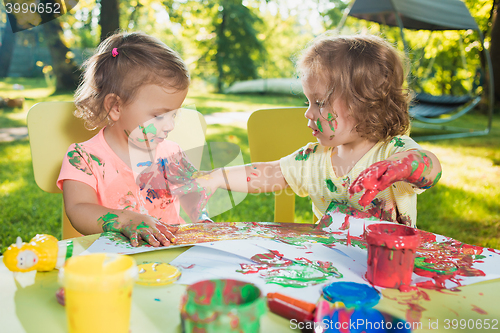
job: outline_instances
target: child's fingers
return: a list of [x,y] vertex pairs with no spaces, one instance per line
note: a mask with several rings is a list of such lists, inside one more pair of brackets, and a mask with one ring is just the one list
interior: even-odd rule
[[159,242],[162,246],[169,246],[171,243],[167,237],[160,231],[155,231],[154,234],[154,236]]
[[155,247],[159,247],[161,244],[155,237],[150,229],[151,228],[143,228],[142,230],[141,228],[141,233],[140,235],[142,238],[144,240],[149,244]]
[[165,225],[166,228],[173,234],[177,233],[179,229],[179,227],[177,226],[169,225]]
[[361,206],[365,207],[365,206],[369,205],[376,196],[378,194],[379,190],[373,189],[375,190],[366,190],[366,191],[362,196],[358,202]]
[[351,185],[349,188],[349,192],[351,196],[363,190],[364,188],[364,187],[361,181],[360,182],[358,177]]
[[[161,243],[166,246],[171,244],[170,243],[174,244],[176,242],[176,238],[173,234],[178,231],[178,227],[169,227],[164,224],[160,222],[157,222],[156,227],[159,231],[161,234],[163,242]],[[164,242],[167,243],[168,241],[168,244],[164,244]]]
[[133,231],[128,236],[130,240],[130,242],[133,247],[137,247],[139,244],[139,236],[137,232],[138,231]]

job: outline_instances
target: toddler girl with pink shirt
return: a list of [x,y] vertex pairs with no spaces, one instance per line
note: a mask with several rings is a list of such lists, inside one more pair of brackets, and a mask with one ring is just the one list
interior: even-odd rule
[[[190,79],[186,65],[177,53],[159,40],[138,32],[115,34],[103,41],[92,56],[85,62],[83,79],[75,94],[76,116],[84,119],[88,128],[104,126],[97,135],[85,142],[72,144],[66,153],[57,183],[63,194],[66,212],[74,228],[83,234],[112,231],[121,233],[128,237],[133,246],[137,246],[141,239],[153,246],[168,245],[175,242],[176,225],[185,223],[179,214],[181,204],[193,221],[206,220],[198,211],[190,210],[188,196],[181,198],[171,194],[172,181],[166,182],[171,169],[182,170],[180,177],[171,177],[176,180],[196,171],[177,144],[165,139],[174,127],[175,119],[187,94]],[[197,216],[190,216],[191,211]]]

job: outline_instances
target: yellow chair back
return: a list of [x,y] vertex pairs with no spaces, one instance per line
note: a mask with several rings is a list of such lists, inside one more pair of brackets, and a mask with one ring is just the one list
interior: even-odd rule
[[[73,115],[75,107],[73,102],[43,102],[34,105],[29,111],[27,117],[27,122],[35,181],[43,191],[51,193],[61,193],[56,184],[65,153],[71,144],[86,141],[96,134],[98,130],[90,131],[85,128],[82,120]],[[183,109],[176,122],[176,127],[169,135],[169,140],[176,141],[186,152],[190,158],[189,153],[192,148],[201,147],[205,141],[206,123],[202,115],[198,111]],[[63,202],[62,217],[62,235],[63,239],[81,236],[79,232],[74,229],[66,215]],[[199,154],[194,154],[192,163],[199,166]]]
[[[303,116],[307,108],[303,107],[286,107],[288,108],[264,109],[258,110],[252,113],[247,122],[247,127],[251,161],[254,162],[265,162],[274,161],[290,154],[310,142],[315,142],[316,138],[312,134],[312,130],[307,127],[307,119]],[[294,222],[295,218],[295,193],[289,188],[275,193],[275,209],[274,222]],[[316,219],[313,214],[313,223]]]

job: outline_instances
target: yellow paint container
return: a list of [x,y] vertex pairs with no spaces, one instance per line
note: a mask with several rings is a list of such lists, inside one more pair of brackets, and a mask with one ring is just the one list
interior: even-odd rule
[[137,267],[133,258],[125,255],[100,253],[74,257],[69,259],[59,273],[59,279],[65,290],[68,327],[70,333],[98,333],[105,332],[128,333],[130,324],[131,297],[134,281],[137,277]]

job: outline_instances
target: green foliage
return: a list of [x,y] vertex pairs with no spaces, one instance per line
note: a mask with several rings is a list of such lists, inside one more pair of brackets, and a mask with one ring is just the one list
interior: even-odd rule
[[274,15],[267,11],[263,13],[263,20],[265,23],[262,27],[259,36],[263,41],[265,49],[267,50],[267,57],[258,69],[258,76],[262,78],[290,78],[296,75],[295,67],[293,62],[294,56],[298,54],[313,37],[312,28],[308,25],[303,25],[298,23],[298,17],[291,15],[284,19],[280,13]]
[[[482,92],[482,85],[485,81],[484,68],[481,52],[483,51],[478,32],[472,31],[438,31],[432,32],[420,30],[418,31],[405,29],[404,32],[408,47],[407,53],[409,58],[411,68],[409,82],[411,88],[417,92],[424,92],[437,95],[446,94],[456,95],[473,94],[478,94]],[[396,45],[402,52],[404,49],[399,28],[385,26],[374,22],[370,22],[349,17],[346,22],[343,32],[353,33],[360,32],[380,35]],[[493,1],[483,0],[476,1],[468,0],[466,4],[482,31],[488,31],[489,13]],[[335,8],[328,13],[334,23],[327,28],[335,28],[334,18],[338,18],[340,8]],[[488,36],[485,43],[489,43]]]
[[262,21],[252,8],[244,5],[241,0],[220,0],[202,1],[190,0],[181,4],[170,1],[163,2],[169,11],[170,19],[182,26],[182,35],[193,43],[196,50],[193,75],[208,81],[215,79],[218,91],[222,91],[223,87],[239,80],[253,79],[257,77],[257,64],[265,58],[266,53],[262,42],[257,36],[257,30]]

